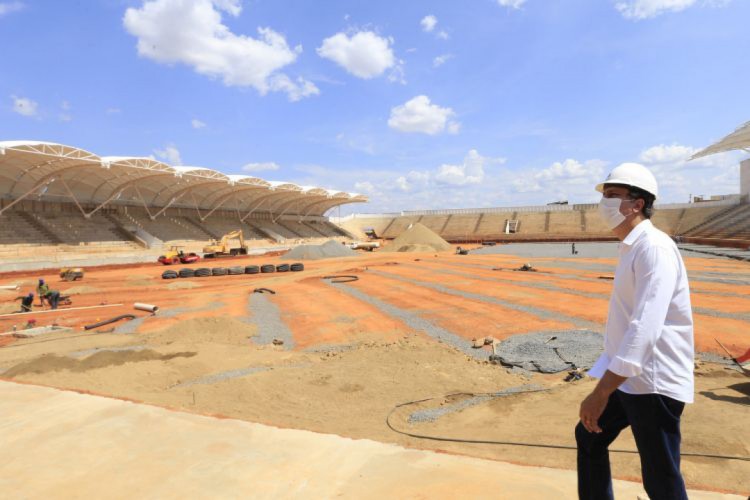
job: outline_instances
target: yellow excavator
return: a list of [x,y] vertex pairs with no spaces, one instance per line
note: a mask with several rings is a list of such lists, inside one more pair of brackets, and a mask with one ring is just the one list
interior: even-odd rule
[[[211,240],[210,244],[203,248],[204,258],[210,258],[224,256],[246,255],[248,252],[248,248],[245,244],[244,236],[242,230],[236,230],[223,235],[220,240]],[[239,247],[230,247],[234,240],[239,240]]]

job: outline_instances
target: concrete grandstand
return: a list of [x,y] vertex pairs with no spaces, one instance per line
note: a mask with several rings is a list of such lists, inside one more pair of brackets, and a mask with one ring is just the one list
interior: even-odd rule
[[246,175],[228,175],[209,168],[168,165],[150,158],[101,156],[72,146],[38,141],[7,141],[0,144],[0,257],[6,266],[23,266],[24,261],[40,265],[106,255],[113,262],[150,259],[169,245],[180,244],[192,251],[199,249],[210,239],[216,239],[231,231],[242,229],[250,247],[272,247],[307,240],[350,237],[345,231],[328,221],[325,212],[342,204],[368,201],[362,195],[285,182],[269,181]]
[[[380,237],[387,239],[395,238],[411,224],[418,222],[428,227],[448,241],[454,243],[477,242],[548,241],[615,241],[614,237],[596,214],[597,204],[560,205],[553,204],[537,206],[411,211],[377,214],[355,214],[335,220],[343,228],[361,238],[371,229]],[[714,196],[707,200],[695,200],[691,203],[657,205],[652,221],[661,230],[687,243],[699,243],[730,247],[747,248],[750,244],[750,159],[741,163],[740,194]]]

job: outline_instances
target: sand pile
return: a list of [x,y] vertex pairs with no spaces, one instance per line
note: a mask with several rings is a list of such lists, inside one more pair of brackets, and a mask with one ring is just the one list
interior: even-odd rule
[[421,252],[444,251],[451,249],[451,245],[446,241],[430,229],[419,223],[415,223],[402,233],[389,244],[384,247],[382,251],[389,252]]
[[358,254],[346,246],[333,240],[330,240],[322,245],[301,245],[294,248],[287,253],[281,258],[284,260],[313,260],[354,256]]
[[30,374],[40,374],[65,370],[73,372],[79,372],[136,362],[157,360],[164,361],[179,357],[190,357],[195,356],[196,352],[182,352],[166,354],[162,354],[150,349],[134,351],[105,351],[96,353],[81,360],[53,354],[45,355],[37,358],[14,366],[2,374],[6,377],[12,378],[16,376]]
[[162,330],[143,335],[147,343],[154,345],[164,345],[173,343],[184,344],[200,343],[205,342],[238,345],[251,345],[250,337],[256,336],[256,327],[252,325],[231,317],[202,317],[185,320],[177,323]]

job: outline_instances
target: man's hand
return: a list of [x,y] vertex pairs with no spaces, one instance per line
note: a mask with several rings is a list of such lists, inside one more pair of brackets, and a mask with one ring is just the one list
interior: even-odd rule
[[602,431],[598,424],[598,419],[602,414],[608,402],[608,396],[596,390],[595,390],[585,398],[580,407],[579,416],[582,424],[590,433],[601,433]]
[[608,370],[607,370],[591,394],[585,398],[580,407],[579,416],[582,423],[589,432],[596,433],[601,433],[602,431],[598,424],[598,420],[606,407],[610,396],[627,378],[618,375]]

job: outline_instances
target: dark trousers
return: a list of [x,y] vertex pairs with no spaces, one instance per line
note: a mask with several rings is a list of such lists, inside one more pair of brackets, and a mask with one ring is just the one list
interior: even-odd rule
[[684,408],[684,403],[662,395],[653,394],[643,395],[631,395],[618,390],[611,395],[607,405],[598,422],[602,432],[598,434],[588,432],[579,421],[575,431],[577,444],[578,488],[579,498],[587,500],[614,499],[608,448],[624,428],[631,426],[640,457],[642,476],[644,487],[651,500],[688,500],[680,468],[680,417]]
[[47,298],[50,305],[53,310],[58,308],[58,304],[59,302],[60,296],[59,292],[55,291],[54,291],[47,295]]

